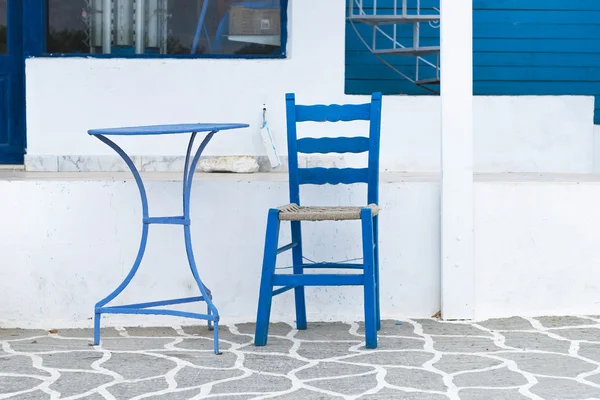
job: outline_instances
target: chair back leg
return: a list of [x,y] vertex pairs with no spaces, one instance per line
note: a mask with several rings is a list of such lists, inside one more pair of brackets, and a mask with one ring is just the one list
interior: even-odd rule
[[374,252],[374,267],[376,286],[376,309],[377,331],[381,330],[381,324],[380,301],[380,290],[379,267],[379,252],[378,229],[378,216],[373,217],[373,230]]
[[280,225],[279,216],[279,211],[275,209],[271,209],[268,215],[262,271],[258,307],[255,337],[255,345],[259,346],[263,346],[267,344],[268,333],[273,293],[273,276],[275,272]]
[[377,291],[375,267],[374,236],[374,226],[372,212],[370,209],[364,209],[361,211],[362,233],[363,254],[364,264],[364,300],[365,324],[366,348],[371,349],[377,348]]
[[[303,274],[303,261],[302,248],[301,225],[301,221],[291,221],[291,229],[292,243],[297,243],[296,247],[292,249],[293,271],[294,274]],[[297,329],[302,330],[307,328],[306,308],[305,301],[305,291],[303,286],[299,286],[294,289],[295,295],[296,317],[296,321]]]

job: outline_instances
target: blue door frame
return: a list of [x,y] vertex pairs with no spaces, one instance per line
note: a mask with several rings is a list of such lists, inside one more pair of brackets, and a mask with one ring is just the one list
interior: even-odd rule
[[44,12],[46,4],[45,0],[8,0],[6,5],[7,27],[7,52],[0,55],[0,164],[23,164],[26,150],[25,73],[25,57],[41,55],[45,43],[45,29]]
[[25,123],[24,78],[23,27],[23,3],[19,0],[8,0],[5,11],[7,18],[7,52],[0,55],[0,164],[22,164],[25,150]]

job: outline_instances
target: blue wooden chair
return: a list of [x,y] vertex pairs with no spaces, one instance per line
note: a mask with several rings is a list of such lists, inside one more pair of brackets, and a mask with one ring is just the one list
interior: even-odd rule
[[[364,286],[364,301],[366,348],[377,348],[377,332],[380,326],[378,254],[378,191],[381,105],[382,99],[381,93],[373,93],[371,103],[356,105],[296,105],[294,94],[286,94],[287,131],[289,166],[290,205],[271,209],[268,216],[255,336],[255,345],[263,347],[267,343],[272,297],[292,289],[295,291],[297,329],[307,329],[304,286],[329,286],[360,285]],[[331,263],[305,264],[303,260],[301,230],[301,221],[336,221],[341,220],[360,220],[362,224],[363,264]],[[367,183],[367,204],[363,207],[326,207],[300,206],[299,185],[349,184]],[[308,121],[321,122],[355,121],[364,120],[370,121],[369,137],[307,138],[297,139],[296,123]],[[359,153],[368,152],[368,168],[298,168],[298,153]],[[277,255],[288,250],[292,250],[293,274],[275,274]],[[363,270],[361,274],[304,274],[304,269],[345,268]],[[281,221],[290,221],[292,243],[278,248],[279,232]]]

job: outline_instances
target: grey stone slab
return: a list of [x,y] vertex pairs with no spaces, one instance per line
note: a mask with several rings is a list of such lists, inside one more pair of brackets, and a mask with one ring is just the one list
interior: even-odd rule
[[139,382],[127,382],[121,383],[111,386],[107,389],[115,398],[121,400],[130,399],[136,396],[148,394],[169,388],[165,378],[157,378],[155,379],[147,380]]
[[77,351],[73,352],[55,353],[41,355],[43,361],[42,364],[45,367],[60,369],[69,369],[92,370],[92,364],[100,359],[104,356],[101,352],[89,351]]
[[446,391],[446,385],[444,384],[442,375],[421,369],[392,368],[388,368],[385,379],[389,384],[401,387],[407,387],[423,390]]
[[151,353],[161,354],[179,359],[201,367],[220,368],[230,368],[234,367],[238,357],[231,352],[225,351],[220,355],[215,355],[211,349],[210,351],[169,351],[153,352]]
[[478,369],[488,368],[502,364],[501,361],[485,357],[472,355],[458,354],[444,354],[440,360],[436,362],[433,366],[438,369],[447,373],[453,373]]
[[[174,392],[169,392],[159,395],[151,396],[143,398],[146,400],[188,400],[199,394],[201,391],[201,389],[191,389],[187,390],[182,390],[184,391],[179,390]],[[242,400],[245,398],[243,397],[237,400]],[[223,400],[218,398],[216,399]]]
[[43,382],[41,379],[30,377],[25,377],[3,376],[0,380],[0,394],[6,394],[18,392],[26,390],[33,389]]
[[232,378],[242,376],[243,372],[239,370],[211,370],[199,368],[194,368],[186,366],[176,373],[175,378],[178,388],[184,388],[197,386],[212,382],[219,380]]
[[[285,336],[289,334],[294,328],[286,323],[271,323],[269,326],[269,335],[281,336]],[[243,323],[241,324],[237,324],[235,325],[239,332],[243,334],[250,335],[254,336],[256,324],[252,323]]]
[[142,337],[176,337],[180,336],[174,328],[170,327],[124,327],[125,330],[129,336]]
[[292,340],[275,337],[269,337],[266,346],[256,346],[252,344],[243,348],[244,351],[254,352],[261,353],[272,353],[289,354],[290,351],[294,344]]
[[376,372],[373,367],[357,366],[357,365],[335,362],[320,362],[316,365],[297,372],[296,375],[300,380],[306,380],[310,379],[331,377],[331,378],[348,375],[357,375],[371,372]]
[[545,400],[569,400],[592,399],[596,399],[600,398],[600,389],[577,382],[572,380],[552,378],[538,378],[538,383],[530,389],[531,392],[539,396]]
[[506,331],[523,330],[532,330],[534,329],[530,322],[524,318],[518,317],[509,317],[511,318],[506,318],[490,319],[477,324],[492,330]]
[[571,356],[551,354],[521,352],[523,353],[503,353],[501,357],[515,361],[520,369],[526,372],[543,375],[567,377],[575,377],[582,373],[592,371],[596,369],[595,365]]
[[418,367],[422,366],[426,362],[430,360],[434,357],[434,354],[421,351],[376,351],[365,354],[359,354],[355,356],[343,359],[346,361],[356,363],[361,363],[374,365],[391,366],[396,366],[400,365]]
[[[235,334],[230,331],[229,327],[225,326],[219,326],[219,339],[228,341],[234,343],[240,344],[244,344],[253,342],[253,336],[243,335],[239,335]],[[191,335],[213,339],[213,331],[209,330],[206,325],[201,326],[195,325],[197,326],[187,326],[181,327],[185,334]]]
[[[385,320],[381,320],[381,328],[378,334],[380,337],[387,336],[396,336],[417,337],[421,337],[414,332],[414,326],[410,323],[405,321]],[[363,322],[358,322],[359,328],[357,333],[364,337],[365,331]]]
[[248,353],[244,355],[244,366],[254,371],[260,372],[264,372],[287,375],[291,371],[306,365],[308,363],[296,359],[290,356],[278,355],[269,355]]
[[472,325],[465,323],[457,323],[443,322],[430,319],[424,320],[414,320],[421,325],[425,334],[432,335],[453,335],[476,336],[491,336],[490,333],[472,326]]
[[335,379],[330,379],[315,381],[304,383],[310,387],[327,390],[342,395],[359,395],[378,386],[375,374],[370,374],[368,375],[358,376]]
[[589,376],[584,379],[595,384],[600,384],[600,374],[596,374],[596,375]]
[[527,383],[527,379],[522,374],[512,371],[505,367],[486,371],[468,372],[455,376],[453,380],[454,384],[458,387],[507,387],[523,385]]
[[[84,338],[88,339],[92,342],[94,331],[90,327],[85,329],[59,329],[57,335],[61,337],[76,338]],[[101,328],[100,332],[101,336],[101,339],[106,338],[113,337],[122,337],[117,330],[109,327],[110,328]]]
[[300,356],[312,360],[326,360],[330,358],[343,356],[350,354],[349,348],[355,346],[356,344],[344,342],[333,342],[325,344],[321,343],[303,342],[297,351]]
[[336,399],[343,398],[343,396],[334,396],[328,395],[310,390],[303,388],[302,389],[296,390],[290,393],[283,394],[278,396],[272,397],[272,399],[283,400],[321,400]]
[[[36,390],[34,391],[20,394],[20,395],[11,396],[9,399],[12,400],[50,400],[51,396],[48,394],[40,390]],[[3,393],[1,392],[0,392],[1,395]]]
[[493,340],[485,338],[461,337],[448,337],[440,336],[435,338],[434,345],[434,349],[443,352],[479,353],[499,351],[503,349],[494,344]]
[[9,340],[20,339],[39,336],[44,336],[49,334],[48,331],[42,330],[36,330],[14,329],[0,329],[0,340]]
[[464,389],[459,391],[459,395],[461,400],[483,400],[481,399],[490,400],[528,400],[529,398],[519,393],[518,389]]
[[536,350],[556,352],[568,354],[570,346],[570,342],[566,340],[560,340],[552,338],[542,333],[526,332],[504,332],[503,335],[505,338],[505,344],[516,349],[529,350]]
[[394,390],[389,388],[385,388],[374,394],[367,395],[359,397],[360,400],[448,400],[447,396],[441,394],[412,392],[406,392],[398,390]]
[[594,361],[600,362],[600,343],[589,343],[581,342],[579,347],[578,354],[583,357],[590,359]]
[[[400,338],[386,337],[378,338],[378,345],[377,350],[405,350],[409,349],[418,350],[423,350],[425,342],[423,339]],[[362,350],[367,350],[363,345]]]
[[101,348],[111,351],[142,351],[159,350],[164,349],[166,345],[173,342],[173,339],[165,338],[147,338],[149,339],[141,338],[108,338],[102,340],[100,344]]
[[555,328],[571,326],[592,325],[597,324],[597,323],[589,319],[572,316],[543,316],[534,318],[541,323],[545,328]]
[[92,394],[84,397],[79,398],[79,400],[105,400],[105,399],[102,395],[95,393]]
[[112,353],[110,358],[102,364],[102,367],[119,374],[126,379],[140,379],[164,375],[177,366],[176,362],[162,358],[145,354],[131,353]]
[[600,342],[600,329],[596,328],[573,328],[569,329],[554,329],[548,330],[553,333],[570,340],[579,340],[596,341]]
[[[199,337],[197,338],[185,338],[182,342],[177,344],[173,346],[173,348],[187,350],[213,350],[214,346],[214,341],[205,338]],[[219,341],[219,350],[222,351],[228,350],[232,347],[230,344]]]
[[61,339],[53,337],[43,337],[36,339],[28,339],[9,342],[12,349],[18,352],[32,353],[52,351],[85,350],[91,350],[88,341],[75,339]]
[[231,394],[236,393],[264,393],[285,391],[291,389],[293,385],[289,378],[281,376],[274,376],[254,373],[247,377],[223,383],[218,383],[214,385],[210,394],[227,393]]
[[361,338],[353,335],[349,333],[351,326],[350,324],[340,323],[309,322],[307,330],[301,330],[296,333],[294,337],[301,340],[338,341],[353,341],[360,342]]
[[17,355],[10,356],[0,357],[0,372],[7,373],[30,375],[35,375],[45,377],[50,375],[48,372],[34,367],[33,362],[31,358],[27,356]]
[[54,390],[61,393],[61,397],[67,397],[85,393],[102,385],[113,381],[113,377],[104,374],[83,372],[67,372],[63,371],[58,379],[50,385],[50,389]]

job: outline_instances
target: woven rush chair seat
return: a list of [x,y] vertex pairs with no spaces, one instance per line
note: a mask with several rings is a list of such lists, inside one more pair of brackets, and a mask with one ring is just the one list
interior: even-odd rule
[[365,207],[347,206],[299,206],[295,204],[290,204],[278,208],[279,212],[279,220],[290,221],[330,221],[353,220],[361,220],[361,210],[364,208],[371,208],[373,217],[379,214],[379,207],[373,203]]

